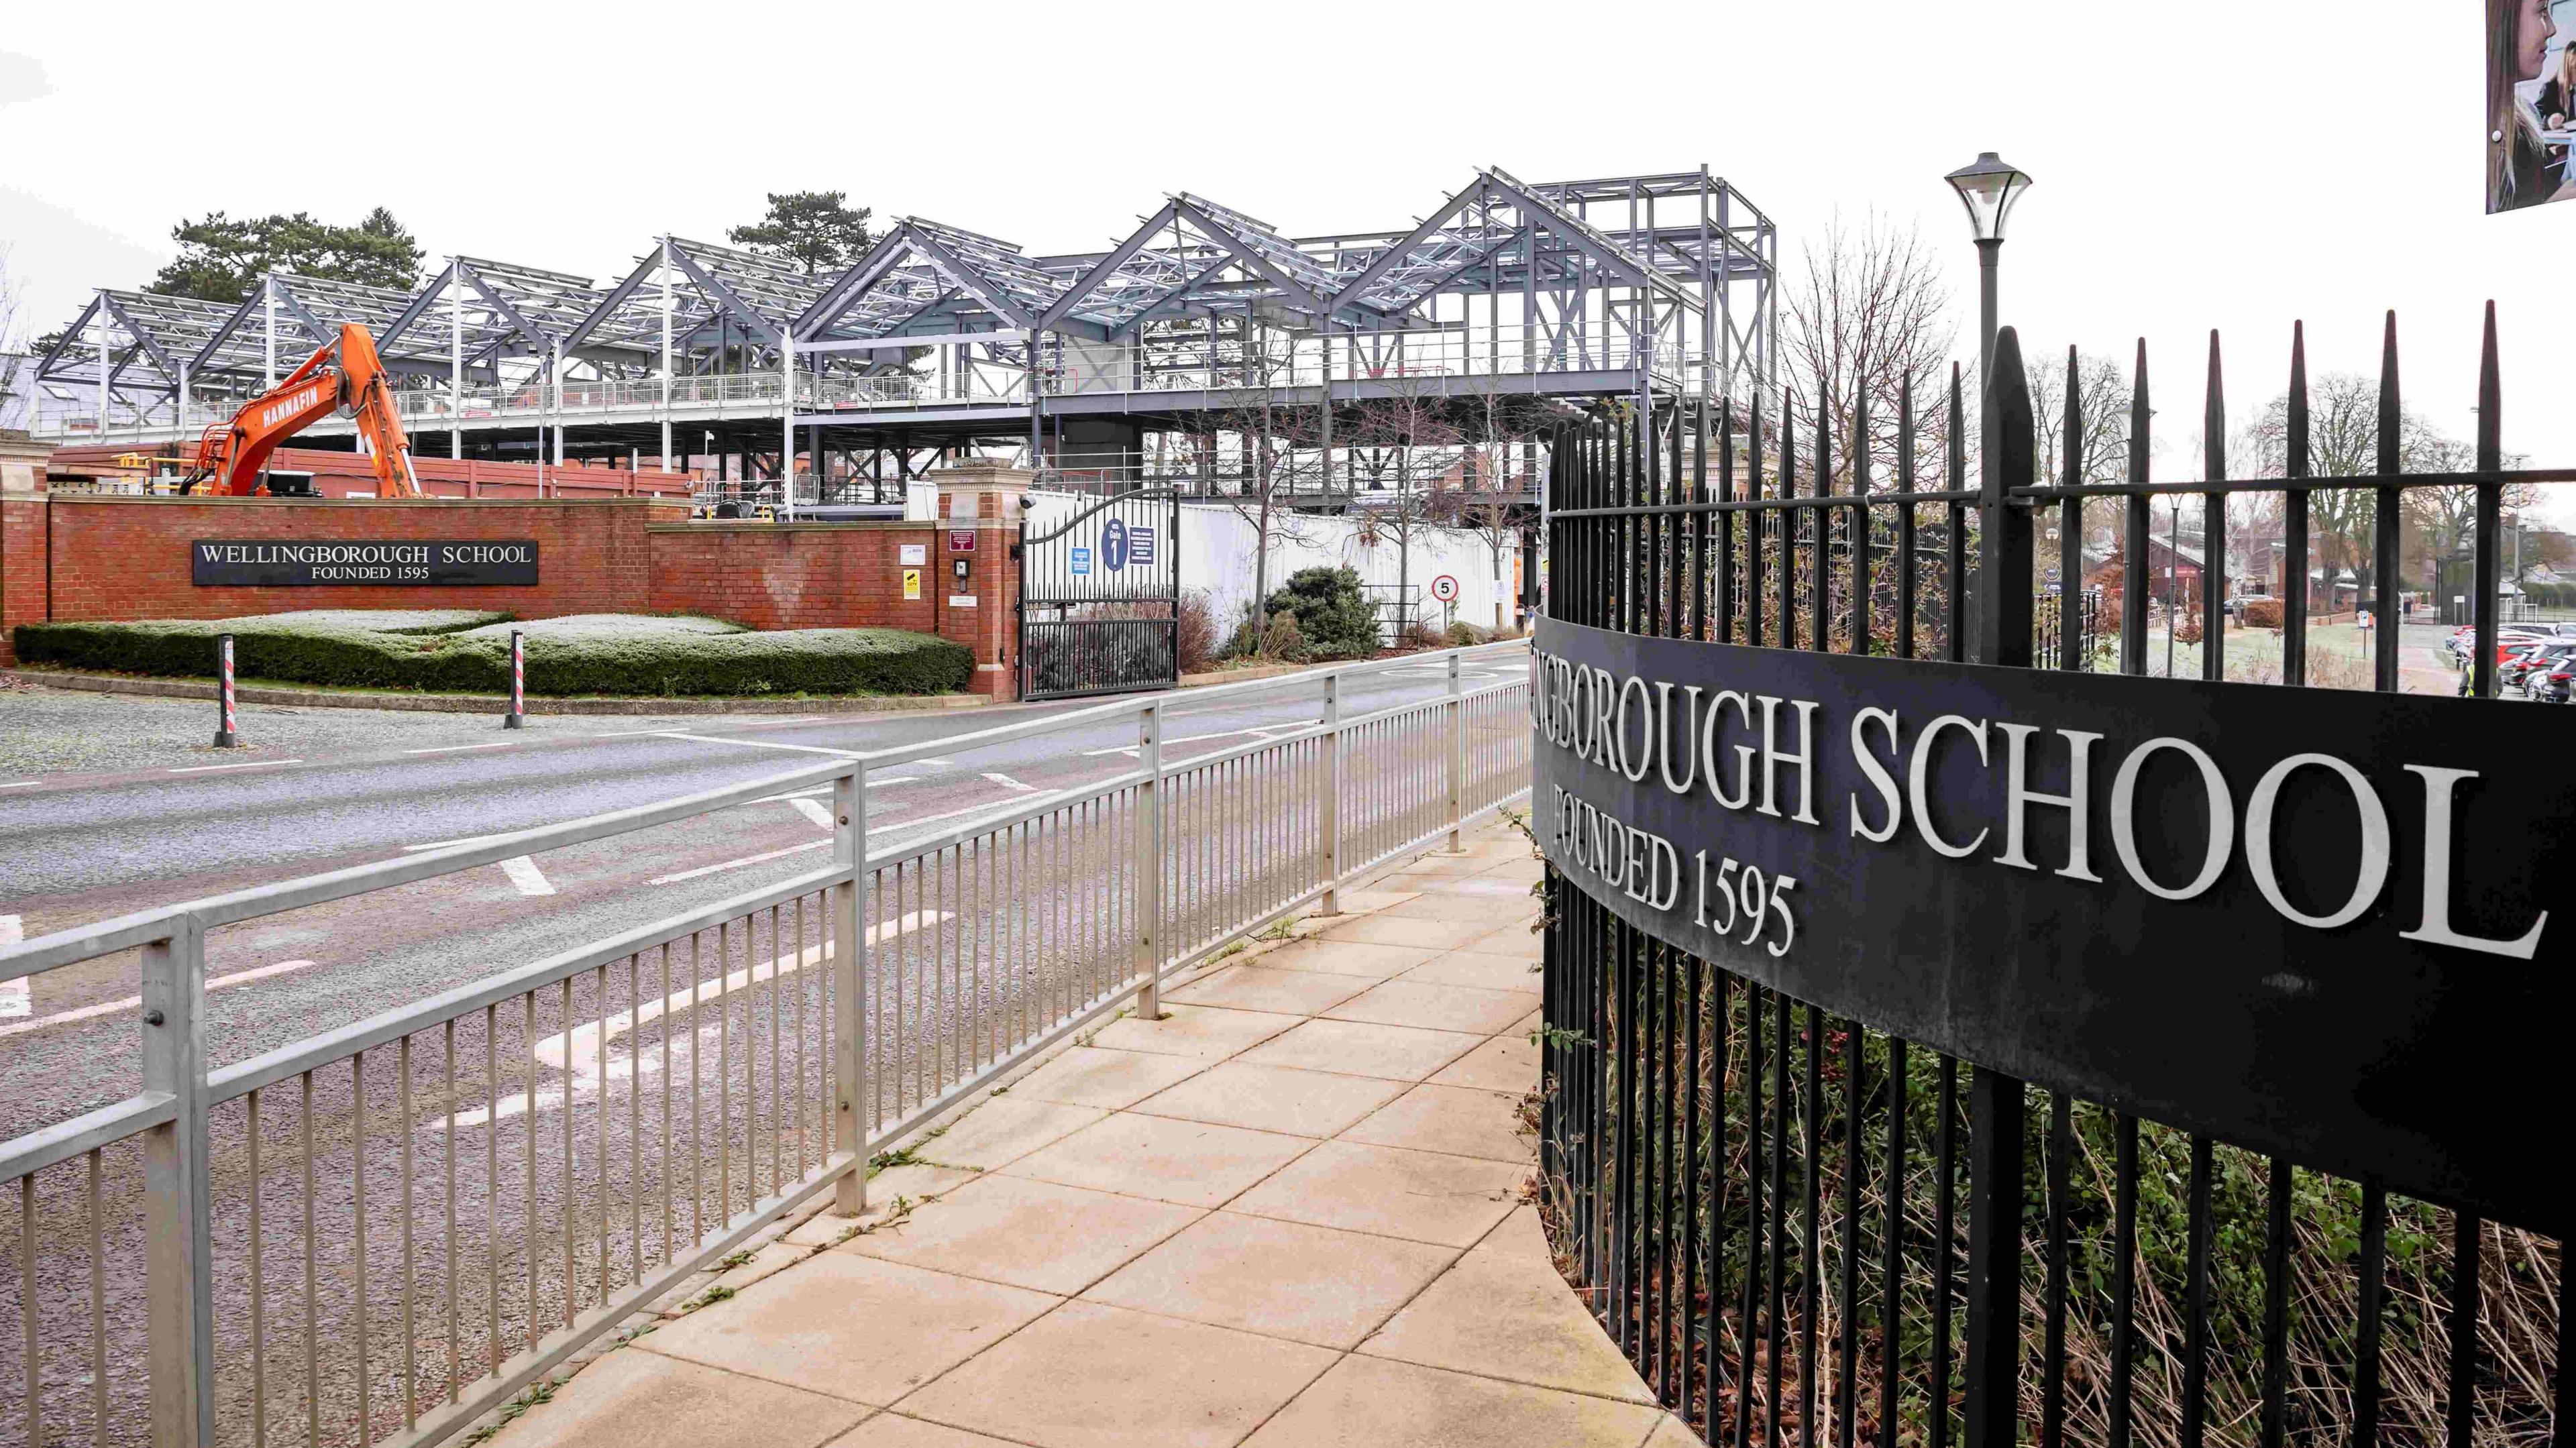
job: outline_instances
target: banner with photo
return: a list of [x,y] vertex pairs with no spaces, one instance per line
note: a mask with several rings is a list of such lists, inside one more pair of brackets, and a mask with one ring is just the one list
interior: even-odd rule
[[2572,123],[2576,123],[2576,47],[2568,44],[2576,17],[2576,0],[2487,0],[2486,209],[2490,214],[2576,196],[2569,168]]

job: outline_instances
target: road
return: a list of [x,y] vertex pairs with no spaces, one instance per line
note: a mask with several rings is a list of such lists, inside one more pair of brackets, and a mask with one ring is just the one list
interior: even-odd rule
[[[1073,712],[1095,701],[1021,708],[849,717],[716,718],[637,730],[615,719],[537,716],[527,732],[466,743],[335,754],[306,740],[295,756],[0,780],[0,913],[28,937],[140,909],[385,858],[445,842],[543,825],[761,778],[846,753],[955,737],[1021,718]],[[222,1065],[518,964],[821,864],[825,817],[814,798],[770,800],[691,822],[215,931],[207,945],[210,1059]],[[0,1017],[0,1139],[122,1097],[138,1087],[131,1006],[137,985],[131,956],[50,973],[30,982],[24,1015]],[[1134,724],[1107,720],[1047,736],[889,769],[871,786],[871,849],[1009,801],[1112,776],[1133,766]],[[1318,690],[1310,684],[1241,701],[1173,695],[1166,719],[1166,759],[1220,751],[1318,718]],[[1346,717],[1445,691],[1439,664],[1354,679],[1342,702]],[[1523,661],[1472,665],[1469,689],[1521,676]]]
[[[820,1157],[824,1143],[821,976],[799,947],[819,940],[819,899],[808,936],[786,915],[740,923],[369,1054],[363,1112],[346,1062],[267,1089],[256,1118],[237,1100],[211,1117],[217,1203],[218,1416],[235,1435],[265,1415],[271,1430],[356,1442],[399,1424],[403,1382],[435,1404],[454,1352],[466,1381],[566,1311],[562,1280],[627,1279]],[[758,779],[860,750],[956,738],[1009,721],[1079,711],[1087,702],[1033,708],[853,717],[627,721],[546,717],[505,738],[490,720],[401,734],[351,725],[366,744],[334,748],[328,719],[300,718],[292,748],[234,758],[138,749],[150,767],[0,779],[0,933],[40,934],[153,906]],[[631,836],[537,855],[216,931],[207,941],[209,1056],[220,1066],[822,865],[830,817],[810,789]],[[1105,921],[1103,820],[1051,828],[1011,901],[936,892],[973,885],[929,871],[932,895],[890,905],[891,946],[872,956],[879,1019],[913,1042],[914,1055],[879,1061],[879,1081],[948,1079],[993,1015],[1116,977],[1124,957]],[[76,1163],[49,1171],[31,1207],[42,1226],[35,1293],[54,1433],[88,1437],[89,1225],[97,1211],[110,1441],[134,1441],[143,1429],[140,1164],[124,1146],[106,1153],[94,1208]],[[60,1121],[138,1090],[136,962],[130,954],[37,977],[0,1030],[0,1138]],[[1136,725],[1123,719],[887,768],[871,785],[871,851],[1133,768]],[[1165,759],[1180,763],[1315,721],[1320,690],[1307,683],[1248,699],[1170,697]],[[1352,681],[1345,718],[1445,693],[1445,667],[1424,664]],[[1231,777],[1227,840],[1256,838],[1241,803],[1291,807],[1272,793]],[[1227,878],[1279,877],[1284,869],[1215,847],[1199,852]],[[980,938],[1002,965],[959,989],[960,938]],[[1016,910],[1054,932],[1023,943],[989,924]],[[1523,660],[1471,666],[1470,689],[1522,677]],[[1184,806],[1171,819],[1176,840],[1210,830]],[[24,1410],[0,1389],[0,1442]],[[0,1298],[14,1322],[26,1284],[3,1281]],[[265,1346],[265,1371],[241,1371],[244,1349]],[[251,1235],[266,1245],[266,1271],[246,1265]],[[373,1357],[351,1339],[357,1322],[372,1324]]]

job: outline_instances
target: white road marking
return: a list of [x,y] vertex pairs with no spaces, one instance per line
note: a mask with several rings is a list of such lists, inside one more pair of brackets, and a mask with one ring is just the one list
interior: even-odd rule
[[950,767],[954,761],[945,758],[925,757],[911,762],[927,768],[943,768]]
[[[53,1026],[140,1008],[140,996],[130,996],[121,999],[69,1010],[7,1026],[0,1026],[0,1039]],[[317,963],[310,960],[291,960],[209,979],[205,986],[210,992],[310,967]]]
[[818,840],[798,845],[653,878],[647,881],[648,885],[663,885],[680,882],[731,869],[762,863],[811,850],[827,848],[834,842],[830,840]]
[[557,891],[529,855],[506,858],[498,863],[523,896],[533,897],[554,895]]
[[816,825],[826,830],[834,829],[835,818],[829,808],[816,799],[804,797],[794,797],[788,802]]
[[0,783],[0,789],[24,787],[31,787],[41,782],[37,780],[23,780],[14,782]]
[[406,750],[402,752],[408,755],[424,755],[483,750],[511,747],[520,741],[492,741],[494,742]]
[[206,772],[236,770],[260,767],[272,767],[299,764],[303,762],[300,758],[285,759],[171,768],[164,772],[179,773]]
[[[599,1058],[603,1032],[610,1043],[642,1024],[687,1007],[694,1011],[759,982],[818,965],[830,959],[829,947],[819,943],[792,957],[779,957],[643,1004],[638,1008],[540,1039],[531,1049],[537,1063],[565,1074],[574,1092],[596,1092],[602,1081]],[[891,932],[881,925],[868,927],[864,936],[870,945],[954,918],[951,912],[910,912],[897,919]],[[526,1094],[503,1098],[496,1113],[485,1107],[455,1114],[457,1126],[479,1126],[496,1115],[505,1118],[528,1110]],[[661,1062],[646,1051],[608,1064],[607,1078],[629,1078],[641,1070],[658,1070]],[[541,1090],[536,1097],[541,1110],[561,1105],[567,1097],[565,1089]]]
[[1036,788],[1006,774],[995,772],[985,772],[982,777],[987,780],[1000,785],[1016,793],[1034,792]]
[[659,731],[663,737],[699,742],[820,754],[844,758],[858,758],[856,751],[747,739],[740,739],[670,731]]
[[[32,1005],[27,977],[0,982],[0,1017],[25,1017],[31,1013]],[[0,947],[18,944],[24,939],[22,916],[15,914],[0,914]]]
[[[831,794],[836,786],[828,784],[798,791],[761,797],[755,803],[774,802],[804,798],[817,798]],[[867,782],[870,788],[907,784],[920,781],[918,776],[895,776],[882,778],[871,777]]]
[[[1255,726],[1238,729],[1186,735],[1167,736],[1163,741],[1166,746],[1175,744],[1248,735],[1261,740],[1267,740],[1277,733],[1284,732],[1307,726],[1294,724],[1290,725]],[[1140,745],[1127,745],[1100,748],[1082,751],[1084,758],[1115,754],[1136,757],[1140,751]]]

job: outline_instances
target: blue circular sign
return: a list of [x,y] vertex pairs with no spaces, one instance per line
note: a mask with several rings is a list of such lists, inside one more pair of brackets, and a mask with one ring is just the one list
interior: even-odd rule
[[1101,538],[1101,552],[1103,564],[1107,570],[1114,572],[1123,570],[1129,558],[1130,545],[1127,527],[1122,520],[1112,518],[1104,525]]

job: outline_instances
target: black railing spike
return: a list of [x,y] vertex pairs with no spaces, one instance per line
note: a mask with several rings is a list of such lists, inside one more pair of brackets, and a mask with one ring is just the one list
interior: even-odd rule
[[[2399,689],[2399,613],[2395,593],[2400,575],[2401,489],[2381,486],[2374,494],[2372,576],[2379,607],[2375,619],[2374,687],[2391,693]],[[2402,469],[2402,405],[2400,400],[2395,313],[2391,308],[2384,322],[2376,465],[2381,474],[2392,474]]]
[[[1945,585],[1948,613],[1945,630],[1945,657],[1952,662],[1966,661],[1967,648],[1969,584],[1966,562],[1966,506],[1955,502],[1947,505]],[[1950,383],[1946,491],[1964,491],[1967,486],[1962,364],[1954,360]]]
[[[2479,483],[2475,491],[2477,529],[2474,575],[2473,619],[2475,623],[2473,691],[2480,699],[2492,696],[2495,690],[2497,601],[2501,585],[2500,527],[2501,483]],[[2492,473],[2502,467],[2500,387],[2494,302],[2486,302],[2480,363],[2475,461],[2478,471]]]
[[[2084,625],[2082,558],[2084,503],[2081,495],[2069,495],[2060,507],[2056,635],[2057,661],[2061,670],[2080,671],[2087,667],[2086,646],[2088,631]],[[2068,345],[2066,388],[2062,428],[2063,480],[2070,489],[2086,482],[2083,442],[2084,428],[2078,348]]]
[[[2282,610],[2284,682],[2293,685],[2305,684],[2306,629],[2310,499],[2305,492],[2292,490],[2284,494],[2283,546],[2284,554]],[[2310,472],[2310,423],[2303,322],[2294,321],[2291,373],[2285,412],[2285,475],[2291,478],[2305,478]]]
[[[2201,583],[2201,677],[2213,681],[2223,678],[2226,577],[2225,494],[2214,491],[2204,495]],[[2211,329],[2203,425],[2204,479],[2214,482],[2225,480],[2227,443],[2220,333]]]
[[[2124,499],[2122,551],[2125,559],[2122,618],[2122,669],[2129,674],[2144,674],[2146,664],[2145,629],[2152,577],[2149,555],[2149,501],[2143,494],[2132,494]],[[2145,338],[2140,337],[2136,343],[2130,423],[2128,477],[2131,484],[2141,486],[2149,482],[2151,418],[2148,382],[2148,356]]]

